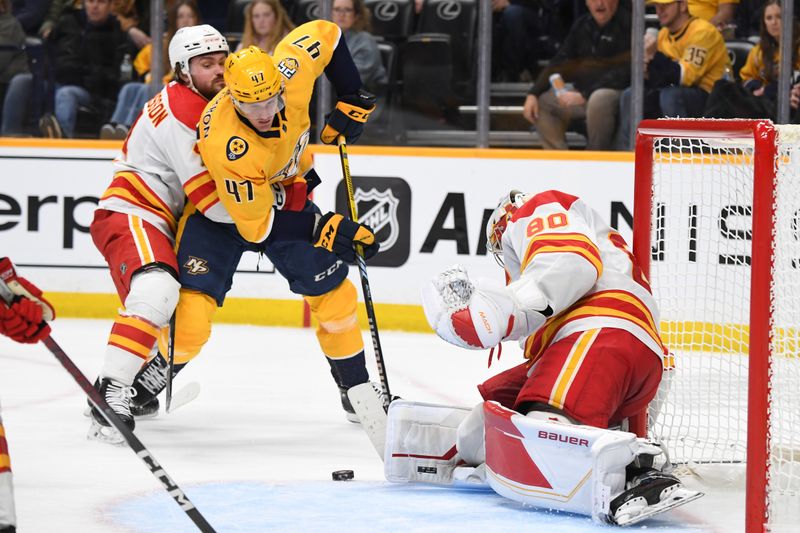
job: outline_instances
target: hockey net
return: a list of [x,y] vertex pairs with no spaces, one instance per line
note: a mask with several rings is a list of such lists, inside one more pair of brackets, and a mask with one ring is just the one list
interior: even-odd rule
[[768,121],[674,120],[642,121],[637,138],[634,251],[648,276],[660,308],[661,331],[675,364],[649,411],[648,435],[665,443],[673,461],[690,471],[709,471],[710,467],[735,472],[737,467],[746,472],[746,531],[795,531],[800,517],[800,199],[800,126],[774,126]]

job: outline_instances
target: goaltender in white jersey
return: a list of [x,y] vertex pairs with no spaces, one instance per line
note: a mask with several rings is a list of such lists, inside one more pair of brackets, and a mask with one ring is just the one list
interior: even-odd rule
[[[115,319],[107,345],[104,365],[96,386],[117,415],[133,430],[135,424],[131,410],[131,396],[135,397],[135,414],[151,414],[158,409],[154,393],[161,390],[166,380],[166,362],[158,353],[143,367],[173,314],[179,296],[178,269],[174,245],[186,197],[209,218],[221,222],[232,222],[219,200],[215,186],[195,148],[197,123],[205,106],[224,86],[224,63],[229,51],[225,38],[209,24],[180,28],[169,43],[169,55],[176,79],[146,103],[124,142],[121,156],[116,159],[113,180],[101,198],[90,229],[94,243],[104,256],[124,308]],[[121,438],[95,410],[90,437],[113,441]]]
[[469,349],[496,348],[504,340],[519,340],[527,361],[486,381],[478,387],[485,401],[472,410],[400,401],[390,406],[385,457],[386,477],[392,481],[421,481],[445,483],[468,476],[486,480],[499,494],[531,505],[591,515],[597,521],[629,525],[703,495],[684,488],[676,477],[654,466],[662,454],[660,446],[618,429],[630,416],[643,412],[655,395],[662,377],[664,361],[672,363],[658,333],[658,312],[647,283],[621,236],[579,198],[559,191],[547,191],[532,196],[513,191],[502,198],[487,226],[487,246],[505,266],[507,285],[470,277],[460,265],[446,270],[423,289],[423,304],[429,323],[445,341]]

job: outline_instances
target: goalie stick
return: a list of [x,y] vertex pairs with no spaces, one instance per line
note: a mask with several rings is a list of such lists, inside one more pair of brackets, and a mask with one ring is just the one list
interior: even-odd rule
[[[363,249],[360,244],[355,244],[356,256],[365,304],[377,367],[384,396],[384,409],[388,409],[391,397],[383,356],[367,272]],[[347,191],[347,198],[351,221],[358,222],[357,210],[354,195],[354,189],[350,171],[345,136],[339,135],[337,139],[342,169]]]
[[[215,533],[214,529],[165,470],[151,453],[126,425],[118,417],[92,384],[51,336],[47,336],[42,341],[45,345],[73,378],[85,393],[92,404],[104,417],[123,437],[134,452],[145,464],[150,471],[161,483],[165,489],[202,533]],[[4,281],[0,279],[0,296],[8,305],[12,304],[16,296]]]

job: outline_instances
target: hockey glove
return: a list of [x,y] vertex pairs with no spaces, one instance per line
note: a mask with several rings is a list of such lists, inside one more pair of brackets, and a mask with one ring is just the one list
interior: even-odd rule
[[56,316],[52,305],[43,298],[42,291],[22,277],[17,276],[13,263],[7,258],[1,258],[0,263],[0,278],[16,296],[10,304],[0,301],[0,332],[18,342],[25,343],[35,343],[49,335],[51,330],[45,321],[51,320]]
[[336,144],[338,135],[344,135],[347,143],[356,143],[363,131],[364,125],[375,108],[375,96],[362,89],[355,94],[343,96],[337,103],[335,108],[328,116],[320,137],[322,142],[326,144]]
[[339,258],[348,263],[354,263],[356,259],[354,245],[361,244],[365,259],[369,259],[378,253],[379,245],[372,230],[368,226],[354,222],[337,213],[329,212],[321,217],[318,221],[313,236],[314,246],[324,248],[336,254]]

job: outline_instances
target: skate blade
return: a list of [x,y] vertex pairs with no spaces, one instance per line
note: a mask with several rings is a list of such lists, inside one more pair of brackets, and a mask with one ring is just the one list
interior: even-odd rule
[[673,491],[666,500],[662,501],[657,504],[638,509],[624,510],[624,507],[620,509],[621,513],[614,518],[614,523],[622,527],[633,525],[656,515],[698,499],[704,495],[704,493],[683,488],[678,488]]
[[355,413],[350,413],[346,411],[345,410],[345,414],[346,420],[352,423],[356,424],[360,424],[360,421],[358,417]]
[[134,417],[137,421],[140,420],[145,420],[155,418],[159,415],[159,411],[156,411],[145,414],[136,414],[132,413]]
[[96,420],[92,419],[90,428],[86,439],[105,443],[116,446],[120,446],[125,444],[125,439],[114,427],[100,425]]

